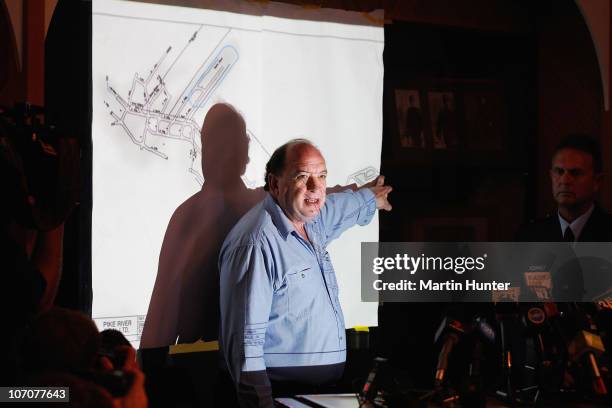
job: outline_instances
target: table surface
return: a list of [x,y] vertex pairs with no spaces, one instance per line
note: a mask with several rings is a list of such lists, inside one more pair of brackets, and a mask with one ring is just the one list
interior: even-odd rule
[[[319,395],[301,395],[295,396],[300,400],[293,398],[276,398],[275,400],[284,407],[293,408],[310,408],[314,407],[335,408],[358,408],[360,406],[355,394],[321,394]],[[566,408],[594,408],[605,407],[605,405],[585,403],[571,403],[573,404],[562,405]],[[487,408],[509,408],[509,406],[502,403],[494,398],[487,398]],[[428,404],[429,408],[440,407],[440,405],[434,404]],[[361,408],[372,407],[366,404],[361,406]]]

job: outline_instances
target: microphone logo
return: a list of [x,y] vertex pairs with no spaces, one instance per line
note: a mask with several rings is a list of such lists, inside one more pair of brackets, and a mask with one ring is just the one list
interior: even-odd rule
[[544,310],[538,307],[533,307],[528,310],[527,314],[527,318],[532,324],[537,325],[544,323],[546,316]]

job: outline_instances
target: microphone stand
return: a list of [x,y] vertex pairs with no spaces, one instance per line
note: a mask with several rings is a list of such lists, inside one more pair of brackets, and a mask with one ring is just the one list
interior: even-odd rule
[[496,390],[496,394],[504,401],[513,406],[516,402],[513,382],[512,379],[512,343],[509,339],[511,325],[516,323],[518,316],[518,304],[514,302],[511,303],[500,303],[496,304],[496,317],[499,325],[501,346],[502,380],[501,389]]

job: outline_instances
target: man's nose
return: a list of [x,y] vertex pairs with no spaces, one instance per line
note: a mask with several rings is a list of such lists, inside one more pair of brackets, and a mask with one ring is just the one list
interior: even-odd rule
[[568,183],[572,181],[573,181],[573,177],[569,171],[564,171],[561,175],[559,179],[561,183]]
[[313,191],[317,189],[322,186],[323,182],[321,180],[318,176],[311,176],[308,178],[307,185],[307,189]]

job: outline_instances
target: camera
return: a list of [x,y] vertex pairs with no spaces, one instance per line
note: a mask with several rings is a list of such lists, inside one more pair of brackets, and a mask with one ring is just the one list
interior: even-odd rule
[[43,231],[51,230],[63,223],[78,200],[79,169],[79,149],[76,140],[61,136],[53,125],[44,122],[44,108],[26,103],[18,103],[12,109],[0,108],[0,166],[2,171],[1,188],[8,193],[9,199],[3,203],[3,211],[20,225]]

